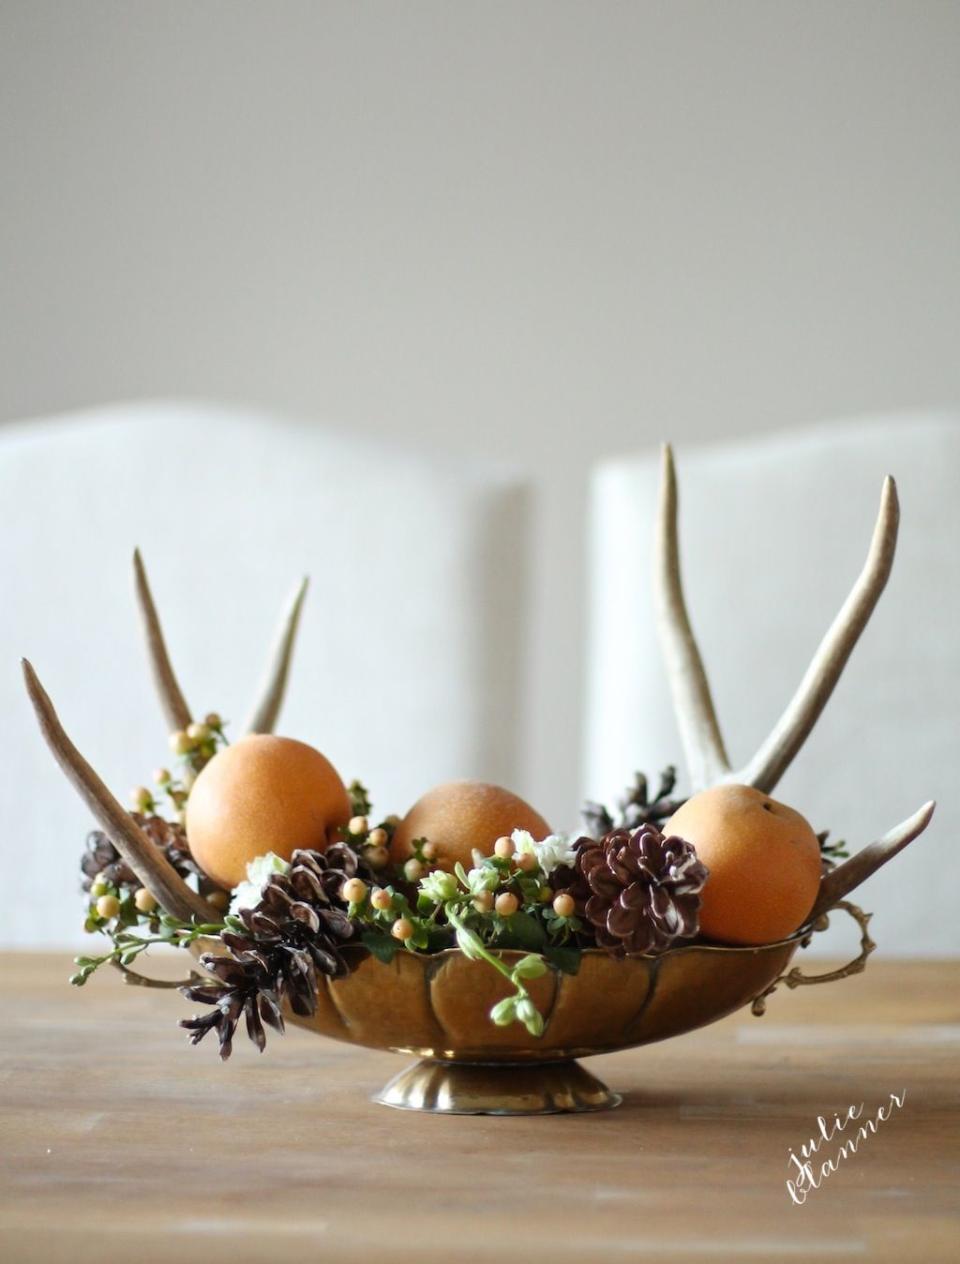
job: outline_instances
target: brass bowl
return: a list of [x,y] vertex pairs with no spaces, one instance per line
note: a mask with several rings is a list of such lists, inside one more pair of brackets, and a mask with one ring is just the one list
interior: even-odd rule
[[[763,1013],[765,996],[781,981],[789,986],[838,978],[859,971],[873,945],[866,933],[867,916],[845,902],[841,904],[861,924],[861,956],[853,963],[827,975],[805,976],[797,969],[784,973],[798,946],[808,942],[814,928],[807,926],[785,940],[757,947],[729,947],[697,943],[667,951],[663,956],[615,959],[598,949],[585,949],[577,975],[567,975],[552,967],[542,977],[528,981],[529,993],[546,1021],[542,1037],[531,1036],[519,1023],[499,1028],[490,1021],[489,1010],[510,991],[508,982],[486,964],[452,949],[430,955],[402,951],[387,965],[360,948],[346,949],[353,970],[342,979],[322,979],[316,1012],[310,1019],[288,1014],[289,1022],[325,1036],[370,1048],[414,1055],[421,1060],[394,1078],[374,1100],[389,1106],[444,1113],[523,1114],[606,1109],[619,1104],[620,1098],[573,1060],[659,1041],[709,1024],[752,1002],[756,1013]],[[504,962],[518,961],[523,952],[503,951]]]

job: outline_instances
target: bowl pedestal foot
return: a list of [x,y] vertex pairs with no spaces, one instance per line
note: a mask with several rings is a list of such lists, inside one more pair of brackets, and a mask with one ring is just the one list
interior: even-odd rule
[[574,1061],[535,1063],[484,1063],[448,1062],[426,1059],[412,1065],[393,1078],[373,1100],[395,1108],[435,1113],[478,1115],[532,1115],[597,1111],[615,1108],[623,1099]]

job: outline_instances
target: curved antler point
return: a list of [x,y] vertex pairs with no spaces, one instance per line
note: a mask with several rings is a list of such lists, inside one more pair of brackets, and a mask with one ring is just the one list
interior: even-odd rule
[[894,560],[900,521],[899,502],[895,480],[889,474],[884,479],[878,512],[864,566],[847,598],[821,642],[798,688],[771,732],[751,759],[737,774],[739,779],[770,794],[812,730],[828,700],[887,583]]
[[139,548],[135,548],[133,553],[134,587],[154,682],[169,729],[174,730],[185,728],[191,723],[191,714],[172,667],[142,557]]
[[684,597],[680,569],[677,520],[677,484],[671,445],[664,443],[661,450],[661,478],[655,538],[654,584],[659,634],[689,775],[695,788],[704,788],[729,771],[729,764],[716,716],[705,670],[690,622]]
[[820,891],[809,916],[813,919],[828,911],[926,830],[935,808],[935,801],[930,800],[911,816],[879,838],[857,852],[821,878]]
[[258,699],[245,726],[245,733],[273,733],[283,699],[293,651],[294,642],[309,582],[309,576],[303,576],[288,602],[272,651],[270,660]]

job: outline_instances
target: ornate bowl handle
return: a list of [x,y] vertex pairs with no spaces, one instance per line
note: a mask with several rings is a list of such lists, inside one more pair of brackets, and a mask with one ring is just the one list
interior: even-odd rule
[[[877,946],[869,935],[868,926],[872,914],[863,912],[858,906],[849,901],[841,900],[836,903],[830,911],[841,909],[857,922],[860,929],[860,953],[854,960],[834,970],[818,974],[804,974],[800,967],[796,966],[786,973],[778,977],[761,993],[756,996],[752,1003],[752,1014],[762,1017],[766,1010],[766,998],[782,983],[792,990],[802,985],[825,983],[845,978],[864,971],[868,956]],[[812,927],[816,931],[827,929],[828,917],[824,913]],[[810,941],[810,935],[803,942],[804,948]]]

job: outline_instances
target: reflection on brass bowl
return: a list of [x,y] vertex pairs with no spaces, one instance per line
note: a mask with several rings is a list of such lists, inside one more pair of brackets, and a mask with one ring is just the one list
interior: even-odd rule
[[[542,1037],[531,1036],[519,1023],[497,1028],[489,1019],[490,1008],[507,993],[508,983],[483,962],[473,961],[454,948],[431,956],[402,951],[386,965],[359,948],[350,949],[352,972],[339,980],[321,979],[316,1013],[309,1019],[287,1014],[289,1022],[325,1036],[370,1048],[414,1055],[421,1060],[393,1079],[375,1100],[399,1108],[458,1114],[532,1114],[607,1109],[619,1104],[620,1098],[573,1060],[659,1041],[711,1023],[753,1001],[761,1014],[764,998],[780,980],[791,986],[857,972],[873,946],[866,934],[867,915],[844,903],[862,927],[861,957],[842,970],[814,977],[784,972],[798,946],[810,938],[810,927],[783,941],[759,947],[727,947],[694,943],[657,956],[616,960],[597,948],[585,950],[576,976],[552,969],[527,985],[546,1023]],[[517,961],[524,953],[504,951],[505,962]]]

